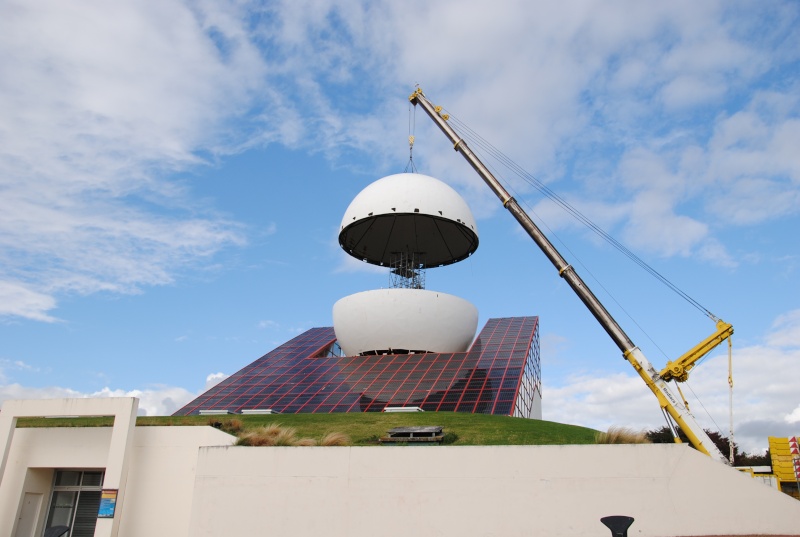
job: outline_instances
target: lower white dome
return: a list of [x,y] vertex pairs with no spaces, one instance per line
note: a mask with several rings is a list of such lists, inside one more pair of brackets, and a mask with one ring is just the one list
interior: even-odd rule
[[476,333],[478,318],[477,308],[469,302],[453,295],[427,290],[398,288],[366,291],[345,297],[336,302],[333,307],[333,320],[335,333],[339,344],[346,355],[421,352],[463,352],[467,350]]

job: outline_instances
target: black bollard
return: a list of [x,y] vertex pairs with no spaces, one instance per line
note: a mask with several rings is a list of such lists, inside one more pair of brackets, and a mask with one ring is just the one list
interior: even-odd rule
[[613,537],[627,537],[627,531],[628,529],[634,521],[634,517],[624,516],[608,516],[600,519],[600,521],[610,529]]

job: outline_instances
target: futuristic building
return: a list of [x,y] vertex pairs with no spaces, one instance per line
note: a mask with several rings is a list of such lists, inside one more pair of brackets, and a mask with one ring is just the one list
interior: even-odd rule
[[541,390],[537,317],[491,319],[475,339],[478,316],[477,307],[461,297],[425,289],[425,270],[459,262],[476,252],[479,240],[475,220],[465,201],[449,186],[427,175],[402,173],[383,178],[366,187],[348,206],[340,227],[339,242],[344,251],[361,261],[388,268],[391,285],[388,289],[369,290],[344,297],[333,306],[334,327],[312,329],[258,359],[179,410],[177,415],[211,412],[341,412],[413,409],[498,414],[541,419]]
[[314,328],[300,335],[253,362],[180,409],[175,415],[199,414],[201,410],[227,411],[235,413],[257,410],[284,413],[312,413],[382,411],[387,407],[418,407],[427,411],[449,411],[505,415],[541,419],[541,389],[537,317],[490,319],[467,352],[341,356],[333,328]]

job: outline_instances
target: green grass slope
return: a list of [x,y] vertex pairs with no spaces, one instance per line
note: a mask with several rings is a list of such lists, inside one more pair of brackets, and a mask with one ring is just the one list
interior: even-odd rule
[[[594,444],[596,431],[588,428],[546,421],[488,415],[444,412],[426,412],[422,413],[347,413],[325,414],[294,414],[255,416],[234,415],[171,417],[138,417],[136,426],[180,425],[193,426],[214,424],[224,430],[237,429],[241,432],[273,423],[296,429],[297,436],[318,439],[331,432],[338,432],[348,435],[354,445],[374,445],[390,428],[406,426],[443,426],[446,443],[454,445],[539,445]],[[95,426],[111,426],[112,418],[28,418],[18,420],[18,427]]]

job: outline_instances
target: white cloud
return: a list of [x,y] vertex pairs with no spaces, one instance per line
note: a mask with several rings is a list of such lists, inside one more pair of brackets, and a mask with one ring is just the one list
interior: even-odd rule
[[[601,226],[611,230],[618,226],[626,243],[642,251],[650,251],[665,256],[695,256],[723,266],[732,267],[737,264],[723,242],[713,234],[717,229],[756,225],[779,218],[796,215],[800,206],[800,156],[786,145],[800,133],[800,100],[793,96],[794,89],[783,92],[754,92],[739,112],[729,115],[723,112],[710,123],[711,129],[704,132],[692,132],[665,125],[671,131],[668,136],[646,137],[628,142],[615,168],[607,171],[607,180],[616,186],[616,190],[598,190],[595,185],[601,182],[590,176],[586,196],[602,196],[594,201],[596,207],[606,207],[600,212]],[[602,155],[592,155],[602,160]]]
[[722,242],[712,236],[704,241],[697,249],[695,253],[696,256],[715,265],[731,268],[737,267],[738,263],[727,250]]
[[715,83],[704,80],[695,76],[690,76],[682,75],[669,82],[662,90],[662,97],[667,108],[684,108],[708,102],[721,97],[724,93],[726,88],[722,83]]
[[23,285],[10,281],[0,281],[0,318],[7,316],[17,316],[39,321],[52,322],[57,319],[45,313],[56,306],[56,300],[52,296],[30,290]]
[[220,372],[212,373],[208,375],[206,379],[205,390],[207,390],[211,388],[227,378],[230,375]]
[[140,390],[133,390],[127,391],[119,389],[113,390],[106,387],[99,391],[88,395],[90,397],[137,397],[139,400],[139,415],[154,416],[160,416],[171,415],[199,394],[194,394],[182,388],[163,386]]
[[716,195],[710,196],[708,206],[714,216],[736,225],[750,225],[797,213],[800,206],[800,156],[790,147],[791,141],[800,135],[800,100],[794,95],[796,91],[792,89],[784,94],[769,92],[757,92],[745,108],[729,116],[719,118],[708,144],[706,180],[715,190]]
[[[727,267],[736,264],[711,227],[718,222],[758,223],[800,207],[798,185],[772,176],[779,167],[792,178],[796,151],[789,150],[791,135],[754,154],[749,142],[724,155],[715,149],[714,134],[691,116],[718,113],[722,123],[726,113],[748,99],[730,103],[731,96],[765,73],[782,41],[746,39],[748,25],[765,14],[760,12],[745,20],[730,15],[723,5],[682,2],[645,9],[633,2],[601,3],[579,2],[566,9],[514,2],[488,8],[478,3],[460,2],[454,17],[452,4],[439,2],[410,8],[378,5],[353,20],[374,19],[362,33],[343,22],[360,53],[361,39],[371,39],[378,52],[390,51],[389,65],[397,80],[420,81],[436,104],[442,104],[525,167],[553,180],[565,173],[559,160],[597,167],[593,175],[572,177],[604,190],[586,189],[579,182],[574,202],[604,204],[630,245],[666,256],[696,256]],[[453,158],[440,150],[445,141],[424,121],[418,121],[418,141],[435,138],[433,154],[420,142],[417,161],[428,171],[468,190],[486,193],[475,174],[453,169]],[[753,152],[751,167],[757,175],[770,174],[767,187],[749,186],[735,158]],[[768,133],[792,130],[792,118],[765,128]],[[689,207],[707,199],[713,215]],[[797,92],[785,87],[775,98],[778,102]],[[649,153],[649,161],[640,159],[632,170],[631,157]],[[380,132],[366,132],[376,138],[385,135],[385,125]],[[728,183],[720,196],[719,183]],[[317,16],[312,25],[325,24]],[[484,214],[479,200],[477,213]]]
[[788,414],[784,417],[784,421],[790,424],[800,424],[800,403],[792,412]]
[[52,322],[57,297],[66,293],[135,292],[142,286],[168,283],[186,262],[209,256],[226,246],[244,242],[238,225],[193,204],[180,184],[163,178],[169,173],[202,163],[197,152],[222,150],[230,141],[225,132],[227,120],[247,107],[265,70],[256,47],[243,35],[235,4],[224,7],[211,2],[192,9],[178,2],[146,7],[133,1],[88,6],[83,4],[6,2],[0,10],[0,179],[0,296],[0,314]]
[[624,232],[627,242],[639,250],[654,250],[665,256],[689,256],[695,247],[703,242],[708,234],[708,225],[686,215],[675,214],[673,205],[659,192],[648,191],[639,194],[631,204],[632,210]]
[[0,358],[0,383],[8,382],[9,375],[6,373],[12,371],[23,371],[37,373],[41,371],[40,367],[33,366],[20,360],[12,360]]
[[791,311],[776,318],[772,325],[772,331],[767,337],[767,344],[773,347],[788,349],[796,348],[800,347],[800,309]]
[[90,393],[85,393],[67,388],[55,387],[34,388],[22,386],[18,384],[0,385],[0,401],[15,399],[43,399],[66,398],[107,397],[139,397],[139,415],[158,416],[170,415],[198,395],[179,387],[158,386],[153,388],[128,390],[104,388],[98,391]]

